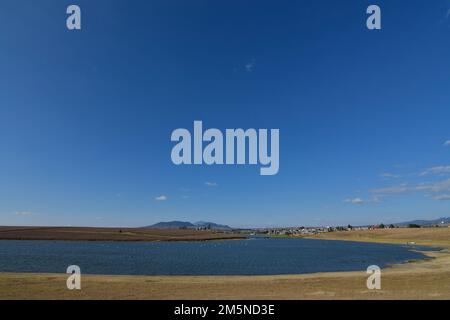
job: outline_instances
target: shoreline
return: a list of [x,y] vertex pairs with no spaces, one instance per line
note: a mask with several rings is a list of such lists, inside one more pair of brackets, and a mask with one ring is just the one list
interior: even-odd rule
[[[450,299],[450,244],[439,238],[435,241],[426,238],[426,244],[416,240],[416,245],[431,247],[437,251],[418,251],[430,258],[389,265],[382,269],[381,290],[368,290],[366,284],[368,274],[364,271],[324,272],[304,274],[276,275],[258,275],[242,276],[238,275],[222,276],[146,276],[124,275],[82,275],[82,290],[67,290],[66,286],[67,274],[24,273],[0,273],[0,299],[105,299],[182,300],[209,300],[213,299],[234,300],[264,300],[279,299],[284,300],[315,299]],[[376,240],[377,232],[370,242],[400,244],[411,237],[417,237],[417,231],[403,231],[402,239],[395,239],[391,242]],[[450,237],[445,232],[444,239],[450,243]],[[346,239],[350,241],[362,241],[361,237],[355,237],[359,239]],[[364,236],[374,236],[374,233],[367,232]],[[345,236],[356,236],[350,233]],[[328,239],[344,241],[343,239]]]
[[47,241],[70,242],[93,242],[91,243],[100,242],[117,242],[121,243],[138,242],[144,243],[143,242],[151,243],[160,242],[207,242],[235,240],[246,240],[246,237],[241,237],[237,236],[235,237],[232,236],[228,237],[221,237],[198,239],[178,239],[156,240],[147,240],[143,239],[139,240],[134,239],[124,240],[120,240],[108,239],[110,240],[100,239],[96,240],[90,239],[60,239],[56,238],[40,239],[35,239],[31,238],[23,239],[19,238],[15,239],[4,239],[0,238],[0,241]]
[[66,290],[67,274],[35,273],[0,273],[0,299],[104,299],[175,300],[209,300],[213,299],[235,300],[264,300],[281,299],[285,300],[312,299],[450,299],[450,253],[446,252],[426,252],[434,259],[397,264],[382,269],[382,290],[367,290],[366,285],[367,275],[365,271],[328,272],[286,275],[224,276],[134,276],[112,275],[82,275],[82,290]]

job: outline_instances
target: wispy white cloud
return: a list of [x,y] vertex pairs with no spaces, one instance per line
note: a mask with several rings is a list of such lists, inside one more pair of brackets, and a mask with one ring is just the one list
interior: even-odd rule
[[164,201],[168,200],[168,197],[164,195],[161,195],[157,197],[154,199],[157,201]]
[[384,173],[380,175],[384,178],[400,178],[401,176],[397,174],[388,173]]
[[446,147],[450,146],[450,140],[448,140],[444,142],[443,145],[444,146]]
[[352,198],[348,198],[343,201],[346,203],[348,203],[356,205],[368,204],[372,204],[379,203],[382,201],[383,197],[382,195],[375,195],[368,199],[358,198],[360,197]]
[[427,169],[421,173],[420,172],[420,176],[430,175],[435,174],[433,175],[440,174],[445,174],[450,173],[450,165],[446,165],[448,166],[440,166],[432,167]]
[[345,199],[344,202],[348,203],[355,204],[359,205],[364,203],[364,200],[360,198],[347,198],[349,199]]
[[422,183],[416,186],[416,190],[419,191],[424,191],[436,193],[445,192],[450,192],[450,178],[446,180],[437,182],[427,183]]
[[31,216],[34,214],[30,211],[18,211],[14,213],[16,214],[14,215],[21,216]]
[[251,63],[248,63],[244,66],[246,71],[248,72],[252,72],[255,66],[255,63],[253,62],[249,62]]
[[381,202],[383,197],[379,195],[376,195],[372,197],[373,198],[369,200],[369,202],[376,203],[377,203]]
[[205,185],[209,187],[216,187],[219,185],[215,182],[207,182],[209,181],[205,182]]
[[410,187],[406,185],[401,185],[397,186],[393,186],[382,188],[368,190],[372,193],[379,194],[395,194],[404,193],[412,191]]
[[443,194],[445,195],[440,195],[433,197],[434,200],[441,201],[445,201],[450,200],[450,194]]
[[435,193],[446,192],[450,192],[450,179],[436,182],[426,182],[413,185],[409,185],[405,184],[398,186],[393,186],[384,188],[374,189],[370,190],[371,193],[380,194],[401,194],[411,192],[428,192]]

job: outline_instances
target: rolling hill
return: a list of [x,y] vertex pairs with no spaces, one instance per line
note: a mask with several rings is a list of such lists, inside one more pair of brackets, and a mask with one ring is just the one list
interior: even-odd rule
[[170,221],[168,222],[159,222],[155,224],[148,226],[147,226],[143,228],[156,229],[173,229],[188,228],[186,229],[195,228],[205,228],[217,230],[231,230],[231,227],[224,225],[214,223],[210,222],[201,221],[194,223],[183,221]]

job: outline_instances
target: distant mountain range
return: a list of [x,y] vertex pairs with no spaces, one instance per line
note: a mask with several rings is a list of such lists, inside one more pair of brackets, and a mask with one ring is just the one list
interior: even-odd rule
[[186,228],[190,229],[201,228],[207,228],[217,230],[232,230],[230,229],[232,228],[227,225],[222,225],[210,222],[201,221],[193,223],[189,222],[181,221],[171,221],[167,222],[159,222],[155,224],[148,226],[147,226],[143,228],[156,229],[175,229]]
[[[145,226],[144,228],[153,229],[176,229],[185,228],[189,229],[202,228],[208,228],[214,230],[231,230],[232,228],[227,225],[223,225],[211,222],[201,221],[192,223],[185,221],[169,221],[167,222],[159,222],[155,224],[149,226]],[[450,217],[441,217],[441,218],[429,220],[415,220],[397,223],[393,223],[393,225],[398,226],[406,226],[410,224],[415,224],[421,226],[426,226],[444,224],[450,224]]]
[[414,224],[422,226],[443,224],[450,224],[450,217],[444,217],[440,218],[432,220],[415,220],[404,222],[398,223],[394,223],[394,225],[399,226],[403,226],[411,224]]

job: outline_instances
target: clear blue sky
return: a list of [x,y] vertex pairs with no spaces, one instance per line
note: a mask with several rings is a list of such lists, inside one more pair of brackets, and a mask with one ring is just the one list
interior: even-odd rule
[[[450,2],[446,0],[426,1],[334,1],[211,1],[39,0],[1,0],[0,5],[0,225],[47,225],[140,226],[168,220],[205,220],[237,226],[326,225],[390,222],[450,215],[450,141],[450,93]],[[226,128],[280,128],[280,172],[274,176],[259,176],[259,166],[175,166],[170,160],[170,133],[177,128],[192,128],[193,120],[202,120],[205,127]],[[382,31],[368,31],[365,25],[367,5],[376,3],[382,8]],[[66,30],[66,7],[77,3],[82,9],[82,31]]]

